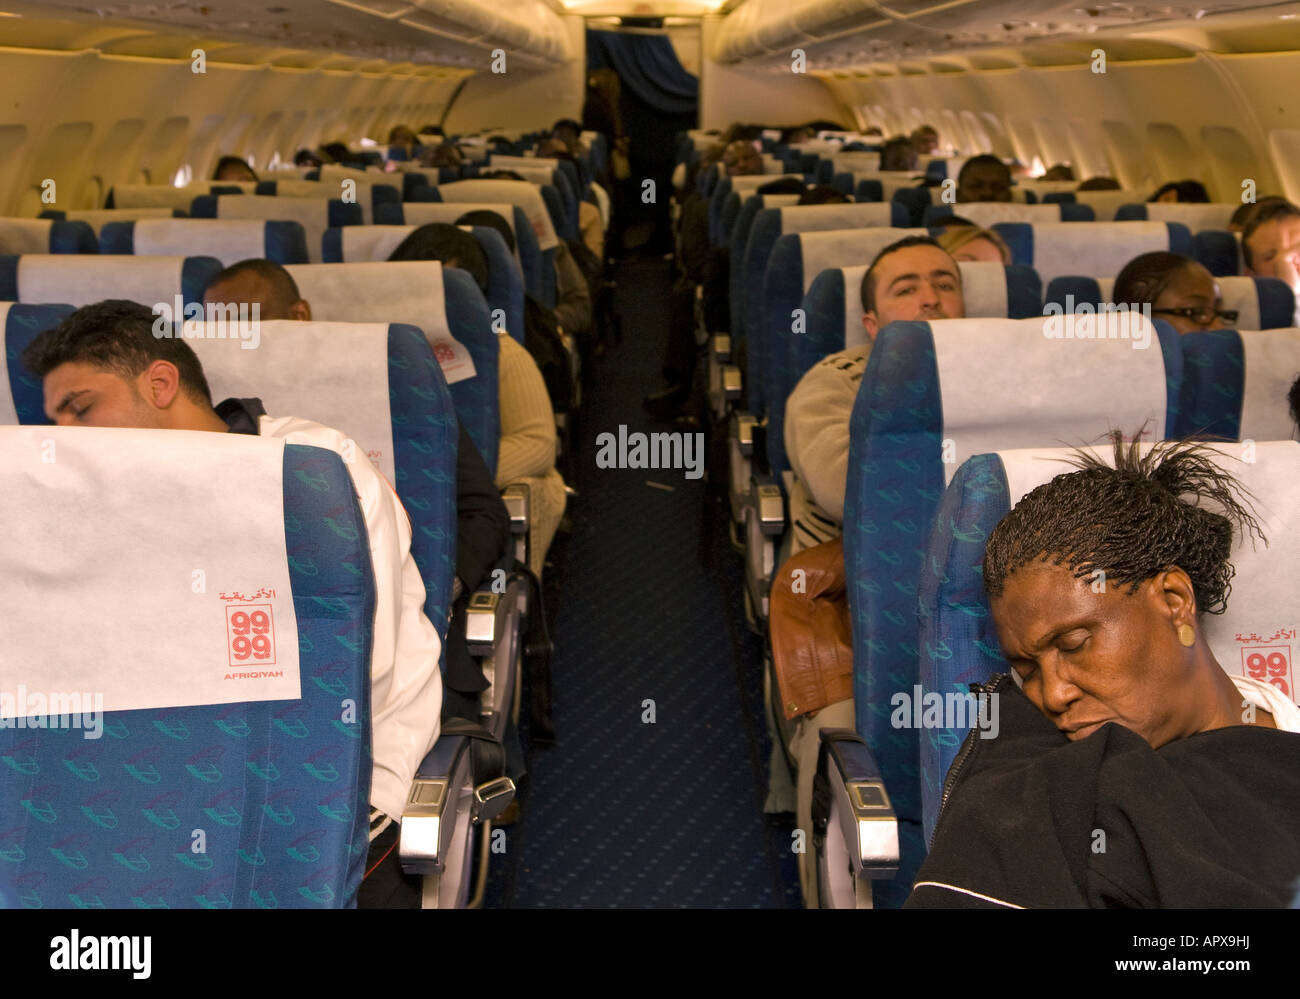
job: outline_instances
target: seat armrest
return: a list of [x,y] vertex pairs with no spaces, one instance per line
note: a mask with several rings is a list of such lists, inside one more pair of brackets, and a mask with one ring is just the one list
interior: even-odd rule
[[455,789],[461,784],[470,767],[469,739],[462,736],[441,736],[418,767],[402,816],[399,841],[399,856],[403,871],[409,875],[436,875],[441,869],[455,819]]
[[522,483],[509,483],[501,491],[503,501],[506,506],[510,522],[510,532],[513,542],[515,560],[525,565],[529,564],[531,539],[529,530],[531,510],[530,487]]
[[730,437],[737,442],[741,454],[747,457],[752,456],[756,429],[758,421],[752,414],[742,411],[737,411],[732,414],[730,429]]
[[710,343],[710,350],[713,357],[720,362],[726,362],[730,360],[731,356],[731,335],[723,333],[713,334]]
[[825,761],[824,772],[830,796],[838,807],[829,809],[828,814],[838,814],[841,834],[849,849],[851,862],[855,875],[877,878],[891,877],[898,872],[900,855],[897,818],[887,793],[880,770],[864,740],[853,729],[822,729],[819,733],[821,754]]
[[751,475],[748,505],[762,534],[767,537],[778,537],[784,533],[786,522],[785,497],[779,480],[774,476],[755,473]]

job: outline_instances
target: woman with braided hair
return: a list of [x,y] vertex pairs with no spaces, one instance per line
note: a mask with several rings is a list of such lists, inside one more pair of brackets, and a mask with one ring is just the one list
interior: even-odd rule
[[994,627],[1014,677],[999,674],[985,689],[1001,703],[998,738],[969,740],[948,774],[933,847],[907,904],[912,907],[1255,907],[1288,905],[1300,874],[1300,709],[1271,685],[1226,673],[1208,646],[1202,615],[1223,613],[1230,591],[1233,534],[1264,540],[1241,489],[1201,444],[1158,444],[1146,454],[1114,434],[1115,468],[1083,452],[1077,468],[1029,492],[989,535],[983,567]]

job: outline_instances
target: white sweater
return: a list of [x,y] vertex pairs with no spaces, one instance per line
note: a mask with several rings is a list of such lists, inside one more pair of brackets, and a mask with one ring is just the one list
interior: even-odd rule
[[369,804],[399,822],[417,767],[438,737],[442,699],[441,678],[438,666],[441,644],[436,630],[423,611],[427,592],[410,551],[412,526],[394,490],[366,457],[365,451],[339,431],[296,417],[273,418],[264,416],[259,421],[260,435],[336,451],[343,457],[353,481],[368,531],[376,588],[376,605],[371,670],[372,779]]

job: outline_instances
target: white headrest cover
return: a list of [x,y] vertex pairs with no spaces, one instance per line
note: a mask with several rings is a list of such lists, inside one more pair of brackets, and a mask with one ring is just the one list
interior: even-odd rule
[[1075,202],[1092,206],[1096,222],[1113,221],[1121,207],[1126,204],[1141,203],[1145,201],[1146,192],[1131,190],[1098,190],[1094,191],[1076,191]]
[[107,299],[125,299],[152,306],[161,302],[172,306],[174,298],[182,291],[183,256],[148,257],[119,255],[23,255],[19,260],[17,280],[19,301],[30,304],[59,303],[80,307]]
[[[23,427],[0,429],[0,499],[7,525],[24,543],[0,546],[0,586],[7,611],[6,655],[0,659],[0,691],[14,692],[20,682],[28,691],[102,693],[104,711],[300,698],[298,636],[286,555],[283,494],[283,440],[193,431]],[[237,649],[233,613],[267,613],[265,648]]]
[[53,222],[48,219],[0,218],[0,254],[45,254],[50,252],[50,232]]
[[[254,219],[298,222],[304,227],[309,261],[313,263],[322,262],[322,239],[329,222],[329,199],[323,197],[313,198],[289,196],[232,196],[218,197],[218,218],[223,219]],[[359,193],[358,202],[366,200]]]
[[[992,319],[939,320],[931,322],[941,395],[945,439],[955,442],[955,462],[944,464],[947,482],[961,462],[973,455],[1013,447],[1034,447],[1065,441],[1094,441],[1113,427],[1131,431],[1147,424],[1153,440],[1165,437],[1166,383],[1163,357],[1153,325],[1141,315],[1124,312],[1105,317],[1112,325],[1099,327],[1109,338],[1089,338],[1098,332],[1096,317],[1057,316],[1055,329],[1043,317],[1022,320]],[[1065,338],[1048,338],[1048,332],[1064,332]]]
[[879,152],[852,151],[835,153],[830,157],[834,173],[860,171],[879,171],[880,157]]
[[558,158],[550,157],[528,157],[490,153],[488,159],[489,163],[494,166],[500,166],[504,168],[513,168],[517,166],[529,166],[546,167],[552,170],[558,167],[559,162]]
[[908,236],[927,236],[927,230],[884,227],[833,230],[825,232],[804,232],[799,234],[803,264],[803,293],[807,293],[813,281],[822,270],[859,263],[870,263],[882,249]]
[[1119,222],[1083,224],[1082,223],[1033,223],[1034,258],[1033,263],[1045,287],[1054,278],[1065,275],[1118,274],[1125,264],[1143,253],[1169,250],[1168,228],[1162,222]]
[[[1236,536],[1231,560],[1235,573],[1224,615],[1202,615],[1199,623],[1219,664],[1231,675],[1248,675],[1274,684],[1297,702],[1295,656],[1300,650],[1296,629],[1300,621],[1300,603],[1294,583],[1300,564],[1300,508],[1294,501],[1294,487],[1300,476],[1300,445],[1292,441],[1254,443],[1252,452],[1246,452],[1241,444],[1213,444],[1220,457],[1218,461],[1253,497],[1249,502],[1269,544]],[[1000,451],[1013,507],[1030,490],[1061,473],[1075,470],[1065,464],[1066,450]],[[1112,463],[1110,449],[1093,449],[1095,453]]]
[[223,181],[198,183],[183,187],[174,187],[170,185],[115,185],[113,189],[114,205],[116,209],[151,207],[179,208],[188,212],[195,197],[209,194],[213,186],[236,187],[251,194],[257,186],[254,182],[243,182]]
[[476,372],[467,348],[452,337],[446,319],[442,265],[434,260],[408,262],[365,262],[319,265],[293,265],[286,268],[297,284],[304,299],[310,303],[314,320],[324,322],[370,323],[406,323],[420,327],[439,360],[446,383],[451,384],[474,376]]
[[87,222],[98,237],[101,228],[105,223],[119,221],[137,221],[143,219],[173,218],[172,209],[164,207],[150,208],[82,210],[67,211],[67,220]]
[[1194,234],[1204,230],[1226,230],[1233,214],[1240,205],[1229,203],[1157,203],[1146,204],[1148,220],[1162,222],[1175,222],[1185,224]]
[[7,367],[7,350],[3,349],[3,342],[6,338],[8,314],[13,303],[7,302],[0,302],[0,425],[7,426],[19,423],[12,396]]
[[257,339],[230,339],[236,333],[234,321],[223,323],[186,323],[186,332],[197,336],[185,340],[197,353],[216,403],[226,398],[260,398],[271,417],[295,416],[334,428],[348,434],[371,459],[390,483],[395,481],[387,361],[387,324],[275,321],[258,324]]
[[835,229],[881,228],[891,226],[892,206],[887,202],[863,202],[861,203],[792,206],[780,208],[781,233],[806,232]]
[[243,260],[266,257],[265,223],[259,220],[233,219],[152,219],[137,221],[134,227],[134,254],[141,256],[188,254],[216,257],[225,268]]
[[373,188],[376,183],[388,184],[401,189],[402,181],[389,178],[384,174],[370,174],[348,169],[347,176],[338,175],[324,176],[319,181],[287,179],[277,181],[275,196],[282,198],[325,199],[351,202],[354,197],[361,210],[363,224],[371,224],[373,220]]
[[518,173],[523,179],[531,184],[555,184],[555,176],[556,168],[531,161],[525,164],[510,165],[508,166],[493,164],[496,168]]
[[343,262],[387,261],[393,251],[417,226],[408,224],[401,226],[349,226],[342,229]]
[[1052,203],[1044,204],[981,202],[960,203],[951,206],[954,214],[967,219],[982,228],[989,228],[996,223],[1029,222],[1059,222],[1061,217],[1060,206]]
[[797,206],[800,196],[797,194],[767,194],[758,196],[761,200],[762,208],[771,208],[791,206]]
[[1241,417],[1241,438],[1262,441],[1292,439],[1297,431],[1289,412],[1288,391],[1300,371],[1300,329],[1241,332],[1245,373],[1244,394]]
[[1222,303],[1221,308],[1225,311],[1232,310],[1238,312],[1238,318],[1233,325],[1240,330],[1259,330],[1261,326],[1258,289],[1254,277],[1232,276],[1230,277],[1216,277],[1214,280],[1218,287]]
[[525,181],[486,179],[470,179],[437,186],[443,201],[460,203],[503,202],[521,207],[533,228],[542,252],[555,248],[559,242],[550,214],[547,210],[539,188]]

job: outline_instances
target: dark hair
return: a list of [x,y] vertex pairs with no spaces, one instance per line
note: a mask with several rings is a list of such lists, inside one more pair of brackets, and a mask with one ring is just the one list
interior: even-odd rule
[[322,165],[322,159],[319,153],[305,148],[297,151],[292,159],[295,166],[318,166]]
[[1090,178],[1080,183],[1077,189],[1079,191],[1106,190],[1121,190],[1122,186],[1116,179],[1106,176],[1099,176]]
[[218,180],[225,168],[234,166],[247,171],[252,175],[252,180],[257,180],[257,175],[243,158],[232,155],[226,155],[219,158],[213,173],[213,180]]
[[293,304],[301,299],[301,294],[293,278],[282,265],[265,259],[251,258],[227,267],[209,281],[204,290],[204,297],[213,289],[227,283],[236,281],[246,276],[253,276],[265,282],[272,291],[269,300],[261,303],[261,318],[268,321],[285,317]]
[[444,130],[439,126],[435,124],[427,124],[419,129],[419,134],[433,135],[438,136],[445,136]]
[[567,129],[573,131],[576,136],[580,136],[583,130],[580,122],[570,118],[560,118],[551,126],[551,132],[553,133],[562,129]]
[[[1225,611],[1234,569],[1229,561],[1235,529],[1265,539],[1253,514],[1237,495],[1250,496],[1231,476],[1217,465],[1202,443],[1158,442],[1144,458],[1136,440],[1126,446],[1120,431],[1112,432],[1115,468],[1087,452],[1078,452],[1073,463],[1080,470],[1059,475],[1028,493],[998,524],[988,538],[983,565],[984,588],[992,599],[1002,594],[1007,578],[1021,567],[1039,561],[1069,568],[1079,580],[1103,569],[1107,582],[1127,586],[1131,595],[1142,582],[1175,565],[1190,577],[1199,612],[1217,614]],[[1221,507],[1223,514],[1201,503]]]
[[509,224],[503,216],[498,212],[486,209],[468,211],[455,220],[454,225],[486,226],[495,229],[503,238],[509,250],[513,253],[516,248],[515,237]]
[[1156,202],[1164,194],[1172,190],[1176,192],[1178,203],[1209,203],[1211,199],[1203,184],[1197,181],[1189,179],[1177,182],[1170,182],[1163,185],[1148,199],[1148,203]]
[[964,227],[977,227],[975,223],[962,217],[950,214],[933,220],[929,224],[929,228]]
[[408,235],[389,256],[388,261],[412,261],[435,260],[445,262],[455,260],[454,266],[469,273],[481,289],[486,290],[488,278],[488,263],[485,253],[473,235],[447,223],[433,223],[420,226]]
[[816,185],[805,190],[801,195],[798,202],[799,205],[809,205],[849,203],[850,199],[842,192],[828,185]]
[[754,193],[759,195],[774,194],[803,194],[807,189],[802,180],[794,177],[781,177],[759,186]]
[[1293,422],[1300,427],[1300,375],[1296,379],[1292,384],[1288,392],[1288,403],[1289,409]]
[[994,166],[1005,172],[1009,182],[1011,178],[1011,168],[996,156],[991,154],[981,154],[968,159],[962,166],[957,179],[958,187],[962,184],[964,179],[971,168],[979,166]]
[[876,256],[864,274],[861,285],[860,293],[864,313],[875,311],[874,271],[884,258],[896,252],[916,246],[930,246],[938,249],[942,249],[934,239],[928,236],[912,235],[883,248]]
[[1261,225],[1281,218],[1300,217],[1300,208],[1283,199],[1271,200],[1257,204],[1256,211],[1250,216],[1242,233],[1241,246],[1244,262],[1248,268],[1254,269],[1253,254],[1248,242]]
[[353,161],[356,157],[343,142],[331,142],[321,146],[319,151],[327,156],[331,162],[338,163]]
[[502,169],[498,169],[479,174],[479,179],[500,179],[518,181],[525,181],[524,177],[515,171]]
[[1165,251],[1156,251],[1142,254],[1128,262],[1116,277],[1111,299],[1117,304],[1153,304],[1178,272],[1196,261],[1181,255]]
[[1072,167],[1066,164],[1057,164],[1046,170],[1042,178],[1047,181],[1073,181],[1076,179]]
[[895,136],[884,143],[881,148],[880,155],[880,170],[885,171],[911,171],[916,169],[918,155],[914,144],[911,139],[905,136]]
[[181,387],[194,402],[212,406],[211,393],[199,361],[192,348],[179,336],[156,336],[153,329],[159,317],[146,305],[126,300],[107,300],[80,308],[56,327],[38,335],[22,354],[21,363],[40,379],[64,363],[79,362],[110,370],[126,379],[136,378],[154,361],[163,360],[175,365],[179,373]]

